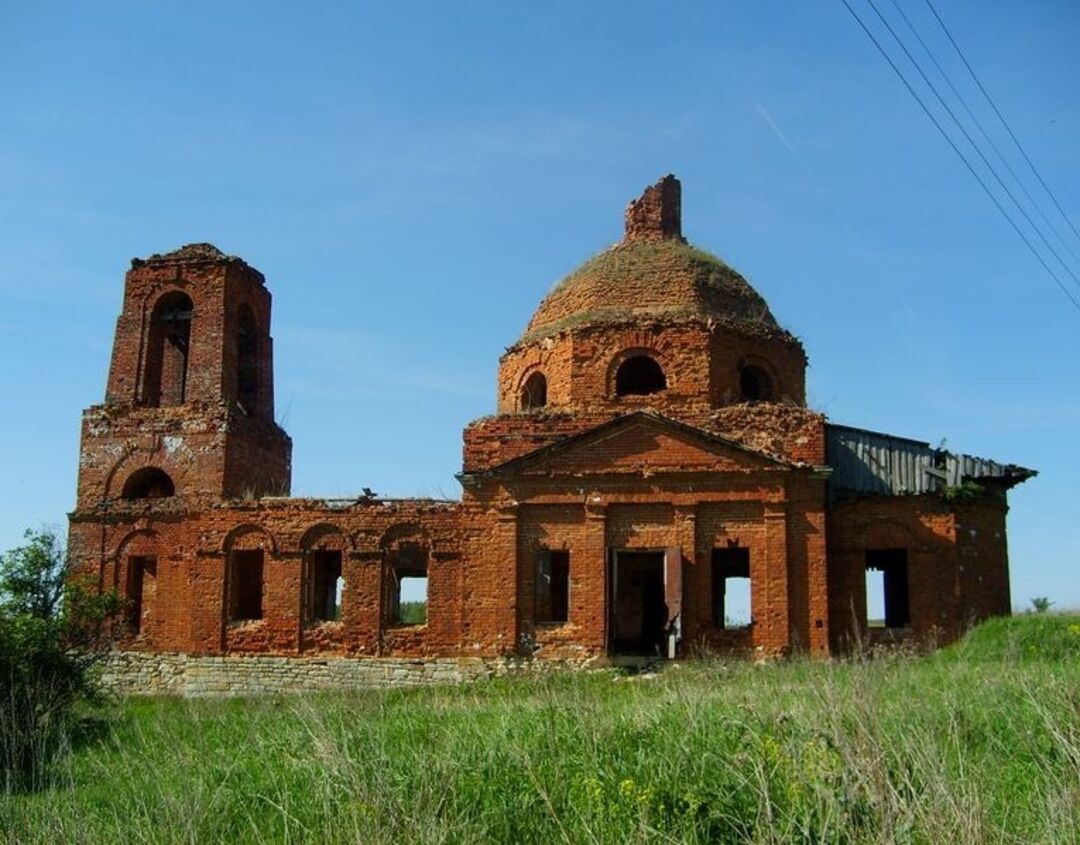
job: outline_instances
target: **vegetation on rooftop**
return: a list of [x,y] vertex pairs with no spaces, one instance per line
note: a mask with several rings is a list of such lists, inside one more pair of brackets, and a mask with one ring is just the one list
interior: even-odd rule
[[[529,342],[587,323],[619,323],[632,319],[650,318],[681,321],[711,317],[769,334],[782,333],[763,299],[738,272],[712,254],[680,241],[668,240],[657,242],[632,242],[615,245],[592,257],[554,286],[541,305],[528,330],[519,343]],[[585,286],[599,293],[607,293],[603,300],[617,302],[619,287],[652,283],[666,287],[674,274],[688,277],[695,295],[693,301],[681,302],[662,301],[607,305],[583,309],[551,321],[544,317],[546,307],[558,301],[576,287]]]

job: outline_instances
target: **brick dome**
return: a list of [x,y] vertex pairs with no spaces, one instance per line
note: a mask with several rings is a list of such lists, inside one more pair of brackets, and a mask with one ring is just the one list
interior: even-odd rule
[[761,295],[737,272],[714,255],[689,245],[681,234],[680,183],[669,174],[627,207],[625,240],[596,255],[563,279],[542,301],[517,345],[525,344],[578,326],[626,323],[643,320],[667,323],[702,321],[725,324],[756,336],[784,334]]

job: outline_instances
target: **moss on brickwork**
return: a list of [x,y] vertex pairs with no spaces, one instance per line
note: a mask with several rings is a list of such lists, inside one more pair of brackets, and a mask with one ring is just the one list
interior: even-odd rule
[[525,343],[580,325],[617,323],[644,318],[682,322],[698,319],[710,319],[739,324],[761,333],[772,334],[782,332],[765,301],[740,274],[714,255],[677,240],[620,243],[591,258],[557,284],[540,306],[519,343]]

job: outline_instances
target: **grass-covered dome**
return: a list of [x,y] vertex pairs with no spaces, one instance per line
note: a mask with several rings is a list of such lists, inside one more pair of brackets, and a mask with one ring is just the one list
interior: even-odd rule
[[782,333],[766,302],[741,275],[718,258],[679,239],[653,241],[628,240],[620,243],[593,257],[558,283],[540,304],[519,343],[526,343],[575,326],[622,323],[642,319],[677,322],[692,320],[710,320],[737,325],[758,334]]

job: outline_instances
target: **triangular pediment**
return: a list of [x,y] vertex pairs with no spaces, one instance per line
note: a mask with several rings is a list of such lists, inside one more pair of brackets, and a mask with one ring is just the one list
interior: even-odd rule
[[579,475],[621,473],[634,474],[660,472],[744,472],[788,468],[790,464],[701,430],[649,413],[642,412],[627,415],[510,461],[494,470],[500,474],[514,472],[523,475]]

